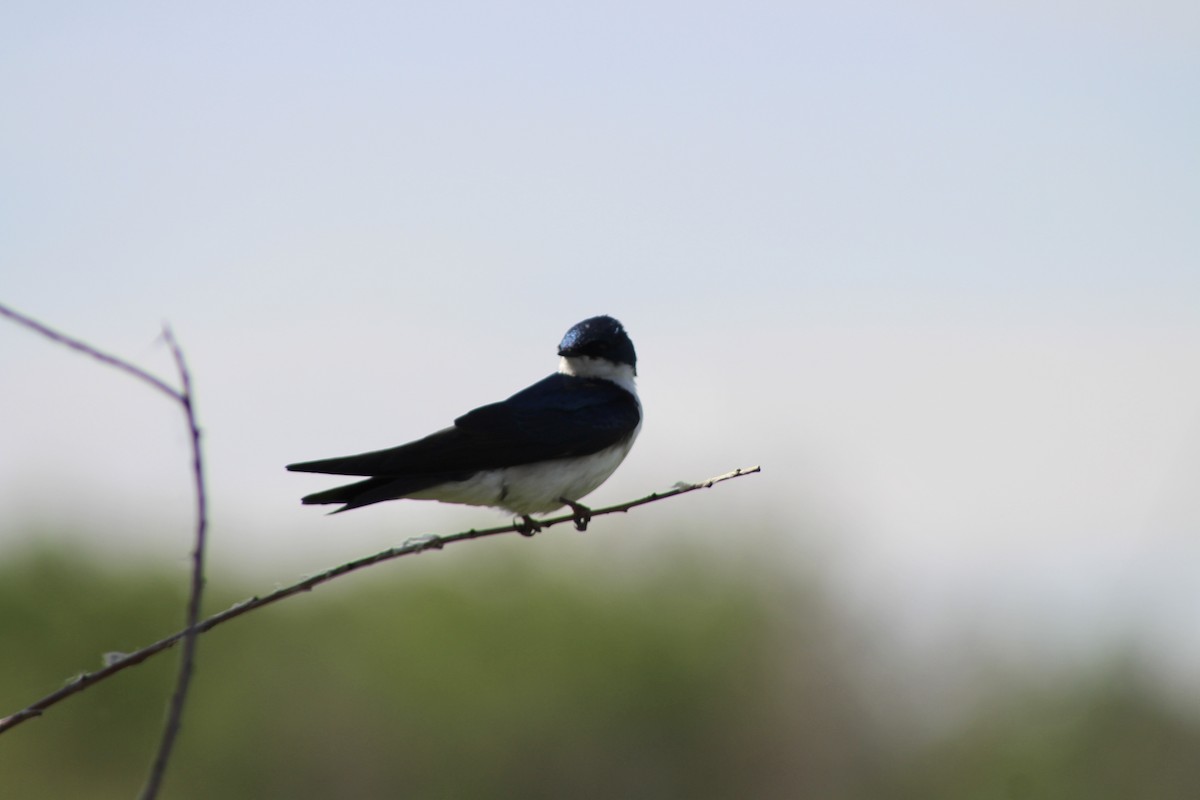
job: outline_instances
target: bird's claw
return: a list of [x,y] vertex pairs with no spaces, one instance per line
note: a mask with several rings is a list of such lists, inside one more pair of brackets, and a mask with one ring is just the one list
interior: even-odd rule
[[532,537],[543,528],[541,525],[529,515],[521,515],[520,522],[515,522],[517,532],[524,537]]
[[583,505],[565,498],[559,498],[560,501],[571,508],[573,516],[573,520],[576,530],[581,532],[586,531],[588,525],[592,517],[591,509]]

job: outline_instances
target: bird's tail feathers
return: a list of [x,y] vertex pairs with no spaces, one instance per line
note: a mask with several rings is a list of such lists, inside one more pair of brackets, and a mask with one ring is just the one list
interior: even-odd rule
[[325,490],[304,496],[301,503],[314,505],[342,503],[346,505],[330,513],[338,513],[352,509],[388,500],[399,499],[449,480],[462,479],[457,475],[427,475],[423,476],[379,476]]

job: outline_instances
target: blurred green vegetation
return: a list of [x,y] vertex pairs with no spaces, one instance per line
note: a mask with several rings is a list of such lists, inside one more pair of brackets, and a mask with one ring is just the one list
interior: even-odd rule
[[[895,741],[904,721],[884,724],[854,677],[862,652],[816,591],[772,568],[687,552],[621,568],[578,570],[528,558],[526,548],[495,548],[492,561],[444,553],[402,560],[236,620],[202,637],[193,694],[164,795],[169,798],[785,798],[1054,798],[1193,798],[1200,795],[1200,726],[1139,692],[1137,679],[1115,670],[1111,680],[1070,682],[1051,691],[1012,685],[943,737]],[[0,715],[16,711],[81,670],[96,668],[105,651],[135,649],[178,627],[183,601],[180,570],[105,567],[85,558],[43,553],[10,554],[0,570]],[[154,751],[179,656],[173,650],[85,692],[0,737],[0,798],[106,798],[135,797]],[[266,587],[231,587],[217,578],[210,582],[210,612]]]

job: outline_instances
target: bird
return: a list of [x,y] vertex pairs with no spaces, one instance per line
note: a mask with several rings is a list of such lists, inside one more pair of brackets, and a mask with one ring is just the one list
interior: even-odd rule
[[623,325],[609,315],[590,317],[569,328],[558,346],[558,371],[501,401],[478,407],[458,417],[451,426],[414,441],[388,449],[287,465],[289,471],[363,477],[363,480],[303,496],[305,505],[342,504],[337,513],[389,500],[410,499],[493,507],[510,512],[519,533],[530,537],[542,527],[532,516],[569,506],[576,529],[586,530],[592,510],[578,502],[605,482],[628,455],[642,427],[643,412],[636,386],[637,362],[635,348]]

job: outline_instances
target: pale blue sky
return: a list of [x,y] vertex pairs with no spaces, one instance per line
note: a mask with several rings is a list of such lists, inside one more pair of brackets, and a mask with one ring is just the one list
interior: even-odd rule
[[[167,374],[170,360],[153,341],[160,321],[170,320],[193,362],[209,448],[216,557],[275,563],[283,541],[311,568],[427,529],[492,523],[493,515],[398,503],[329,520],[295,502],[321,480],[282,472],[282,463],[401,443],[551,371],[556,341],[579,318],[607,312],[624,320],[640,351],[647,426],[627,465],[592,498],[600,502],[762,461],[766,473],[696,502],[711,517],[800,515],[827,523],[794,531],[796,559],[820,550],[852,607],[890,614],[895,629],[919,643],[948,618],[1053,640],[1074,629],[1143,636],[1200,670],[1198,551],[1200,448],[1200,12],[1195,3],[1034,4],[856,3],[355,4],[6,3],[0,24],[0,298],[18,308]],[[0,343],[0,516],[92,523],[115,543],[152,521],[176,520],[188,501],[178,420],[158,399],[9,327]],[[185,527],[140,546],[173,555],[187,550]]]

